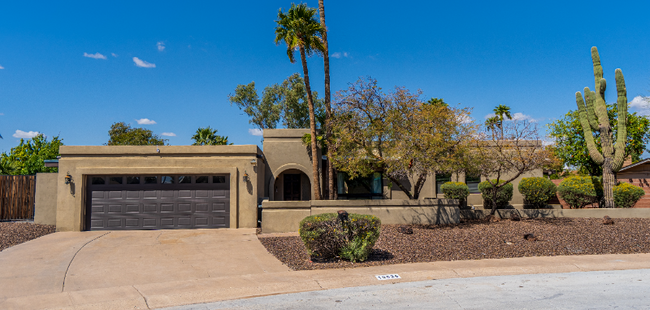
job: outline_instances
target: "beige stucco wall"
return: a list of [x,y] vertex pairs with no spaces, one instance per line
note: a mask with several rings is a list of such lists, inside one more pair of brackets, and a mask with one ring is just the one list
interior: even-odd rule
[[57,181],[58,173],[36,173],[35,207],[34,222],[36,224],[51,225],[56,225],[57,199]]
[[[60,146],[59,173],[61,177],[57,178],[57,207],[56,222],[58,231],[79,231],[84,229],[84,220],[86,209],[86,175],[162,174],[230,174],[230,228],[251,228],[257,226],[257,204],[263,193],[258,191],[259,185],[258,178],[264,178],[265,164],[256,156],[262,153],[256,145],[234,145],[231,146]],[[68,172],[74,181],[69,185],[65,184],[64,177]],[[246,171],[251,180],[244,182],[243,176]],[[250,164],[254,159],[258,165]]]
[[385,224],[450,224],[459,223],[460,215],[456,200],[441,199],[406,200],[393,199],[389,200],[328,200],[301,202],[269,201],[263,201],[262,224],[262,233],[298,232],[299,222],[307,216],[326,213],[335,213],[339,210],[345,210],[349,213],[366,214],[377,216]]
[[[304,187],[308,187],[310,197],[314,197],[313,188],[313,173],[312,162],[308,153],[308,146],[303,145],[301,138],[305,133],[310,133],[310,129],[264,129],[263,134],[264,140],[263,145],[264,155],[267,162],[266,188],[265,192],[271,201],[281,199],[282,192],[280,189],[282,183],[281,180],[275,181],[284,171],[291,170],[297,170],[303,172],[308,179],[309,183],[304,180],[301,185],[303,190],[308,190]],[[316,157],[319,161],[319,168],[321,165],[321,153],[319,149]],[[277,193],[281,193],[279,197],[276,197]]]

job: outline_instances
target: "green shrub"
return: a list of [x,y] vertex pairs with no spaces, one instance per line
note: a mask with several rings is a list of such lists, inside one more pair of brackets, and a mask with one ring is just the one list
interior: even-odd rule
[[314,259],[330,259],[338,256],[353,262],[366,260],[379,236],[380,232],[381,222],[377,217],[371,215],[351,214],[348,215],[348,221],[342,222],[338,219],[338,215],[334,213],[326,213],[307,217],[300,222],[300,235],[310,255]]
[[[479,183],[479,190],[481,191],[485,210],[486,209],[491,209],[494,204],[496,203],[497,208],[502,208],[507,206],[513,195],[513,185],[510,183],[504,185],[498,189],[496,201],[493,201],[493,190],[495,190],[491,184],[487,180]],[[497,185],[506,182],[500,179]],[[496,183],[496,179],[493,179],[491,183]]]
[[613,188],[614,194],[614,200],[616,208],[629,208],[633,206],[640,199],[645,195],[645,191],[641,188],[637,186],[628,183],[622,182],[617,185]]
[[553,182],[548,179],[541,177],[531,177],[529,178],[523,178],[519,184],[518,187],[519,192],[523,195],[526,202],[527,203],[537,208],[542,208],[546,207],[548,201],[556,195],[556,186]]
[[602,186],[599,179],[590,177],[573,176],[565,179],[558,186],[557,191],[561,199],[562,199],[572,208],[581,208],[589,204],[597,202],[602,194]]
[[464,205],[469,195],[469,190],[468,186],[464,183],[456,182],[447,182],[441,185],[441,190],[443,193],[445,198],[450,199],[458,199],[461,206]]

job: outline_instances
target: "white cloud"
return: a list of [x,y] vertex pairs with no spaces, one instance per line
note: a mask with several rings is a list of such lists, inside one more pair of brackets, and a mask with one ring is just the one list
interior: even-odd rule
[[156,43],[158,51],[162,52],[163,50],[164,52],[165,47],[165,43],[161,41],[159,42],[157,42],[157,45]]
[[342,52],[336,52],[332,54],[331,57],[338,58],[336,59],[343,57],[347,58],[348,56],[349,58],[349,54],[346,52],[340,53]]
[[156,66],[155,64],[144,61],[136,57],[133,57],[133,60],[136,66],[146,68],[155,68]]
[[4,67],[0,65],[0,69],[6,69]]
[[489,118],[491,118],[497,115],[493,114],[495,113],[491,113],[484,116],[486,117],[483,117],[487,120]]
[[248,129],[248,133],[254,136],[261,136],[263,135],[263,131],[260,129],[256,129],[250,128],[252,129]]
[[645,109],[650,108],[650,100],[649,98],[645,98],[641,96],[636,96],[628,105],[629,107],[634,108],[640,108],[642,109],[647,108]]
[[0,113],[0,116],[3,116],[4,114],[5,113]]
[[118,57],[118,55],[114,53],[112,53],[110,54],[114,57]]
[[156,124],[156,122],[147,118],[144,118],[140,119],[136,119],[136,122],[141,125],[151,125]]
[[18,138],[25,138],[29,139],[34,137],[40,134],[40,132],[34,131],[30,131],[26,132],[21,130],[16,130],[14,134],[13,133],[13,137]]
[[98,52],[94,54],[89,54],[84,52],[83,56],[86,57],[96,59],[107,59],[107,57],[103,55]]
[[160,134],[163,136],[174,137],[177,135],[175,133],[171,132],[164,132]]

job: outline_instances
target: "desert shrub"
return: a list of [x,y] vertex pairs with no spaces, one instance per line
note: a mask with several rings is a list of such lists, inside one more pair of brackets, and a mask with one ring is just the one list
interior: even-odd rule
[[586,176],[573,176],[565,179],[558,186],[557,191],[561,199],[562,199],[572,208],[581,208],[589,204],[597,202],[602,194],[602,185],[598,179]]
[[640,199],[645,195],[645,191],[641,188],[632,184],[622,182],[617,185],[613,188],[614,194],[614,200],[616,208],[629,208],[633,206]]
[[342,222],[335,213],[328,213],[306,217],[300,223],[300,235],[310,255],[314,259],[329,259],[339,256],[354,262],[359,261],[365,261],[368,257],[372,248],[379,237],[380,232],[381,222],[377,217],[371,215],[349,214],[347,221]]
[[[506,184],[499,188],[497,194],[496,201],[493,201],[493,191],[495,190],[491,184],[487,180],[479,183],[479,189],[482,194],[483,201],[485,210],[491,208],[495,203],[498,208],[507,206],[513,195],[513,185],[510,183]],[[497,185],[505,182],[506,181],[500,180]],[[491,182],[496,183],[495,179]]]
[[468,186],[464,183],[456,182],[447,182],[441,185],[441,189],[443,193],[445,198],[450,199],[458,199],[461,206],[465,204],[466,200],[469,195],[469,190]]
[[545,178],[541,177],[531,177],[529,178],[523,178],[519,184],[518,187],[519,192],[523,195],[526,202],[531,205],[535,207],[540,208],[546,207],[548,201],[556,195],[556,185],[551,181]]

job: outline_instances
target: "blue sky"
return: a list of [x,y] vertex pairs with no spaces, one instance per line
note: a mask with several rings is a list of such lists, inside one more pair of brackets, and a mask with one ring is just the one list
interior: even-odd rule
[[[236,144],[259,144],[262,137],[251,135],[247,116],[229,103],[227,96],[237,85],[255,81],[260,92],[267,85],[280,82],[294,72],[303,72],[300,63],[291,64],[286,55],[286,47],[274,45],[274,26],[278,8],[288,9],[291,1],[120,1],[98,2],[12,1],[1,4],[0,33],[0,119],[0,151],[8,151],[19,142],[18,137],[40,132],[48,136],[60,135],[66,145],[100,145],[107,142],[110,124],[122,121],[153,130],[157,134],[172,133],[176,136],[167,136],[171,145],[191,145],[191,136],[200,126],[212,126]],[[574,93],[594,83],[589,49],[594,45],[599,48],[606,78],[613,81],[614,68],[621,68],[626,78],[629,102],[635,97],[650,95],[650,1],[491,1],[343,1],[325,0],[331,60],[332,91],[341,90],[361,76],[373,76],[385,90],[401,85],[413,91],[421,89],[426,97],[442,97],[447,102],[473,108],[473,117],[481,121],[498,104],[510,105],[513,111],[536,120],[543,131],[545,124],[576,108]],[[313,89],[323,94],[322,58],[313,57],[308,60]],[[614,83],[610,83],[607,101],[615,101]],[[142,119],[154,120],[155,124],[137,124]],[[641,105],[635,105],[634,111],[649,112]],[[316,8],[318,1],[310,0],[307,4]]]

